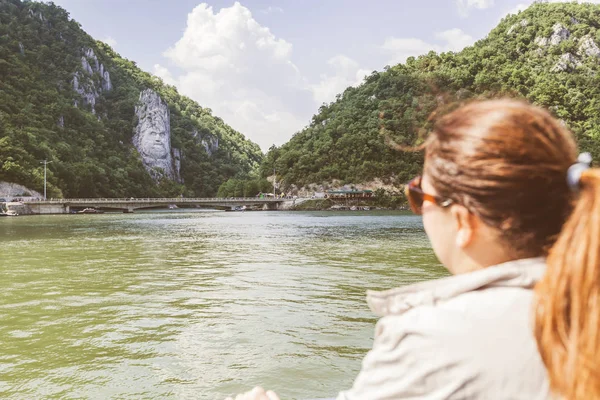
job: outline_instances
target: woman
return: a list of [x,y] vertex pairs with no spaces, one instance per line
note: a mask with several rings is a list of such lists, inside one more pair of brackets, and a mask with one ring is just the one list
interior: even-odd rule
[[[587,230],[573,235],[577,222],[569,222],[561,234],[561,228],[570,214],[579,186],[587,199],[585,209],[577,205],[575,213],[595,224],[593,229],[599,230],[600,209],[591,217],[597,185],[596,173],[585,171],[578,180],[576,175],[587,167],[583,163],[567,172],[576,162],[576,144],[571,134],[546,111],[516,100],[493,100],[472,103],[454,111],[438,121],[425,145],[424,173],[407,184],[407,194],[413,211],[423,215],[423,224],[437,258],[454,276],[379,293],[369,292],[367,300],[372,310],[382,317],[377,324],[373,348],[367,355],[352,388],[339,394],[338,399],[547,399],[551,394],[547,374],[537,348],[532,328],[535,322],[544,360],[549,363],[552,386],[560,394],[569,394],[573,379],[582,381],[581,388],[591,388],[598,363],[588,357],[598,354],[598,318],[587,320],[581,298],[576,304],[565,301],[578,296],[576,290],[585,278],[569,269],[590,262],[589,277],[596,277],[596,287],[583,293],[598,304],[598,257],[587,260],[588,251],[583,246],[594,244],[594,257],[598,251],[598,235],[591,241]],[[550,273],[538,290],[539,308],[534,322],[534,287],[543,276],[549,251]],[[276,395],[256,388],[253,392],[238,396],[239,399],[277,399]],[[564,250],[572,240],[582,240],[582,250],[575,255]],[[578,378],[575,371],[584,367],[591,364],[587,378]],[[578,318],[575,331],[569,326],[568,316]],[[580,344],[585,346],[580,357],[571,354]],[[595,332],[595,342],[577,335]],[[574,277],[566,287],[562,280],[565,275]],[[559,250],[551,249],[560,233]],[[568,313],[576,305],[578,313]],[[554,377],[568,372],[564,379]]]

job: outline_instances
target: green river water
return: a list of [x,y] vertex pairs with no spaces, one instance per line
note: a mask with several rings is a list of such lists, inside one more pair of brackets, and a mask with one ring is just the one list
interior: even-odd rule
[[11,399],[221,399],[260,384],[277,392],[285,399],[331,398],[351,384],[360,367],[362,358],[371,346],[376,319],[365,304],[366,289],[379,290],[446,275],[429,246],[420,217],[398,212],[223,212],[174,210],[121,214],[0,217],[0,397]]

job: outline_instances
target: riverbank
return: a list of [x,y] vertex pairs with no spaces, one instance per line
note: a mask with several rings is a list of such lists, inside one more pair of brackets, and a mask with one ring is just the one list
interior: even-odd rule
[[[90,207],[110,213],[134,212],[136,210],[166,208],[164,204],[179,203],[178,208],[197,208],[198,204],[181,204],[182,199],[158,199],[157,206],[152,207],[148,202],[154,199],[100,199],[95,203],[90,199],[85,199],[84,203],[71,200],[59,200],[44,202],[25,202],[1,203],[3,211],[12,210],[18,215],[72,214]],[[399,197],[385,196],[383,197],[356,199],[338,199],[322,198],[308,199],[304,198],[298,199],[287,199],[275,204],[264,204],[240,206],[236,204],[230,211],[358,211],[381,210],[409,210],[405,200]],[[193,199],[185,199],[182,201],[193,201]],[[206,204],[203,208],[212,208]],[[223,210],[224,204],[218,204]],[[226,199],[221,202],[232,201]]]
[[291,211],[341,211],[350,209],[354,207],[358,210],[363,210],[367,208],[374,210],[409,210],[407,203],[394,202],[390,202],[388,198],[387,201],[378,201],[378,199],[372,199],[365,201],[354,202],[346,204],[342,202],[329,199],[311,199],[303,202],[290,208]]

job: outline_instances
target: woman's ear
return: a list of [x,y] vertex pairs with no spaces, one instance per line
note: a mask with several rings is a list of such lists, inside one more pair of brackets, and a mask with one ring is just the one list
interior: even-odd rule
[[456,227],[456,246],[464,249],[473,241],[477,226],[476,225],[475,217],[464,207],[460,205],[453,205],[450,210]]

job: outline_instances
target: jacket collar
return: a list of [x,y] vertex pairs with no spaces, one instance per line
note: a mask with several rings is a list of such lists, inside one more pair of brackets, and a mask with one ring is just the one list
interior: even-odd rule
[[381,317],[388,315],[400,315],[415,307],[426,305],[431,305],[448,300],[462,294],[487,287],[511,287],[532,288],[542,277],[546,267],[544,258],[538,257],[511,261],[477,271],[424,282],[380,292],[372,291],[367,291],[367,302],[373,313]]

